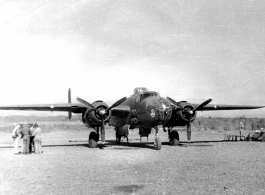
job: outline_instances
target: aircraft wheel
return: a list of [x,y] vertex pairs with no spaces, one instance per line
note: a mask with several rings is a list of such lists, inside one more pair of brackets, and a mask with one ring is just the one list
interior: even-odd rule
[[98,137],[96,133],[97,132],[91,132],[89,136],[89,148],[96,148],[97,146]]
[[179,144],[179,135],[177,131],[172,131],[170,134],[170,145],[173,146],[178,146]]
[[162,146],[161,139],[159,137],[155,137],[154,144],[154,146],[156,150],[160,150]]
[[171,140],[171,145],[174,146],[178,146],[179,144],[179,140],[174,138],[174,139]]

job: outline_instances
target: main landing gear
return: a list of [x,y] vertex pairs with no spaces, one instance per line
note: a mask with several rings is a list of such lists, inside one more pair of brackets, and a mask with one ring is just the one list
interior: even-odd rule
[[99,140],[99,127],[96,127],[95,130],[97,131],[94,131],[90,132],[88,141],[89,147],[90,148],[95,148],[97,147],[97,143]]
[[178,146],[179,144],[179,132],[178,134],[177,130],[173,129],[173,127],[169,127],[168,130],[168,135],[169,141],[171,146]]
[[99,139],[99,138],[98,134],[94,131],[93,131],[89,134],[88,145],[89,143],[89,148],[96,148],[97,147],[97,143]]

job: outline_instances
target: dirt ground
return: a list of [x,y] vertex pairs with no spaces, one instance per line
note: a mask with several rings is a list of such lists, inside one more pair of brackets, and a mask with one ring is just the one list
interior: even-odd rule
[[105,145],[99,144],[99,148],[91,149],[87,147],[87,139],[89,130],[74,131],[56,131],[43,134],[43,154],[13,155],[13,144],[10,133],[0,132],[0,194],[116,194],[238,194],[265,194],[265,143],[259,142],[223,142],[224,132],[201,131],[192,133],[192,143],[186,143],[186,132],[180,132],[180,139],[185,141],[175,147],[169,145],[167,138],[167,133],[160,131],[160,136],[163,142],[162,150],[158,151],[153,149],[153,134],[149,138],[149,143],[143,138],[144,143],[140,143],[138,132],[134,130],[129,136],[129,145],[124,141],[118,146],[114,144],[114,131],[107,131],[106,136],[107,141]]

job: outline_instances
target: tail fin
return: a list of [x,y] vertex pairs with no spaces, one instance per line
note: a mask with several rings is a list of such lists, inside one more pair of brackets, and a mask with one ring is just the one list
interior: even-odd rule
[[[68,93],[68,103],[71,103],[71,88],[69,88]],[[72,116],[72,112],[69,111],[68,113],[68,117],[70,120]]]

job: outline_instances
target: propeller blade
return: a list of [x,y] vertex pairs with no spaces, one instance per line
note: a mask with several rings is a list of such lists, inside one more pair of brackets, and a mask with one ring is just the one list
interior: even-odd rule
[[69,88],[68,93],[68,103],[71,103],[71,88]]
[[97,109],[89,103],[82,99],[78,97],[75,99],[80,103],[87,107],[87,108],[91,108],[95,110]]
[[68,114],[68,118],[71,119],[72,117],[72,112],[69,111]]
[[117,106],[123,102],[128,98],[124,97],[123,98],[119,100],[116,102],[106,110],[106,112],[110,110],[112,108]]
[[104,120],[102,120],[101,129],[101,141],[104,142],[105,142],[105,127]]
[[191,122],[189,117],[187,127],[187,141],[190,142],[191,138]]
[[212,101],[211,97],[210,99],[209,99],[202,103],[193,110],[200,110],[201,109]]
[[184,108],[177,102],[171,98],[169,97],[166,98],[173,104],[183,110]]
[[[68,94],[68,103],[71,103],[71,90],[69,87]],[[70,110],[68,113],[68,118],[71,119],[72,117],[72,113]]]

